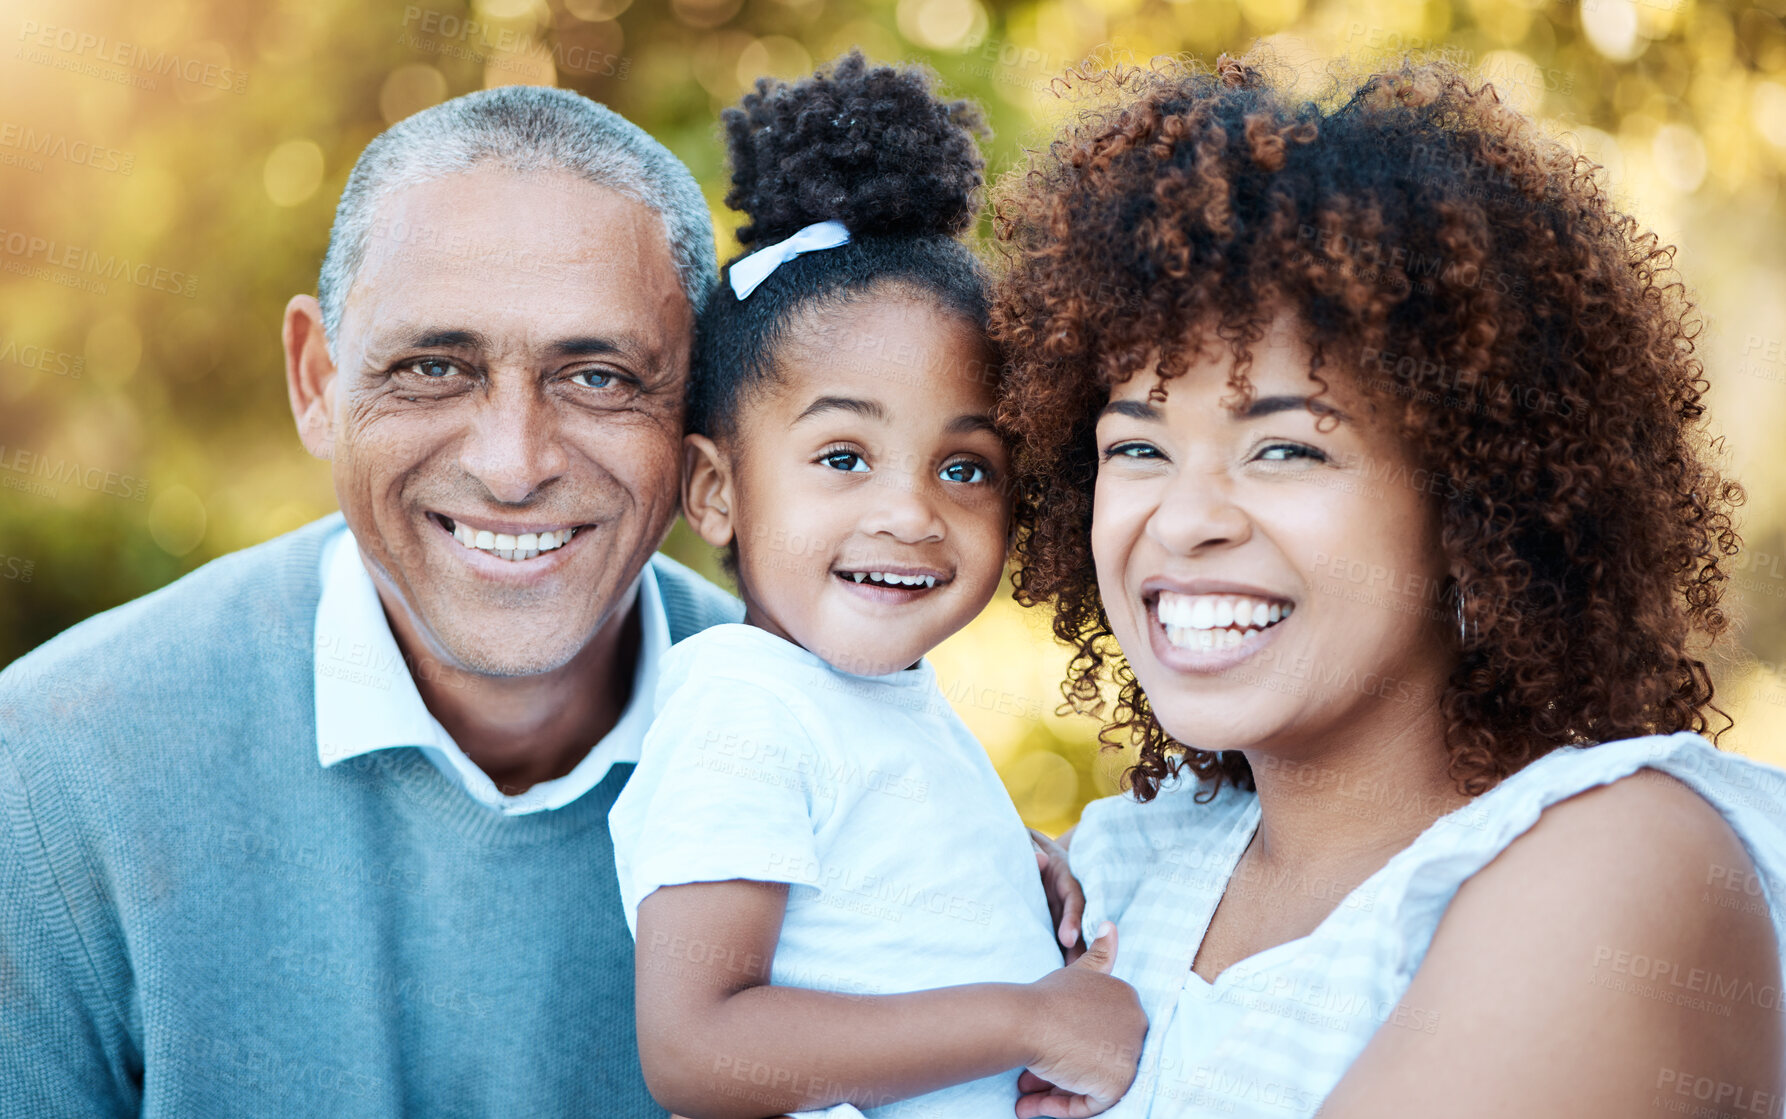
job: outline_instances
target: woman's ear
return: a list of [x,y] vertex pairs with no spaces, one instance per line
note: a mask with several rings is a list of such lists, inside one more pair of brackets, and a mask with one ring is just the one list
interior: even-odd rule
[[697,434],[685,435],[682,492],[683,513],[690,525],[705,542],[716,548],[726,547],[733,539],[734,486],[729,460],[709,437]]

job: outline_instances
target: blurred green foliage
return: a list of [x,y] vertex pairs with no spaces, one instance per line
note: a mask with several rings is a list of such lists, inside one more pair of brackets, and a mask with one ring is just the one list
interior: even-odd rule
[[[1756,4],[1669,0],[1014,0],[372,0],[67,0],[0,3],[0,329],[0,665],[87,616],[157,588],[216,556],[272,537],[334,508],[327,469],[303,454],[284,393],[277,324],[288,297],[313,290],[337,194],[359,150],[389,123],[446,97],[499,83],[556,83],[604,101],[660,138],[694,170],[715,209],[722,258],[732,249],[716,114],[761,73],[793,78],[854,45],[878,60],[919,60],[935,68],[949,92],[981,101],[995,130],[986,151],[994,175],[1018,165],[1068,108],[1051,91],[1054,76],[1087,56],[1143,62],[1156,54],[1242,52],[1261,41],[1316,94],[1336,57],[1364,67],[1404,54],[1447,58],[1494,82],[1505,98],[1599,160],[1633,213],[1682,247],[1681,266],[1711,312],[1706,358],[1733,468],[1751,487],[1750,537],[1785,544],[1777,431],[1786,379],[1786,268],[1780,187],[1786,164],[1786,0]],[[1089,750],[1093,726],[1052,715],[1065,656],[1038,619],[1003,601],[935,655],[945,689],[987,744],[1029,821],[1058,831],[1089,797],[1111,791],[1117,766]],[[1781,761],[1770,727],[1786,727],[1778,664],[1786,649],[1786,576],[1759,557],[1743,566],[1734,595],[1745,647],[1719,670],[1749,731],[1737,745]],[[680,527],[669,550],[717,574],[704,548]]]

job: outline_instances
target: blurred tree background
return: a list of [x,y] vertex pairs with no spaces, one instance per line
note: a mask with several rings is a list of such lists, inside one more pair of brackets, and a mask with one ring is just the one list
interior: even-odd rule
[[[1750,488],[1732,607],[1740,632],[1716,667],[1722,703],[1739,721],[1724,745],[1786,763],[1786,450],[1778,436],[1786,412],[1786,30],[1783,0],[774,0],[65,0],[0,0],[0,458],[0,665],[86,616],[157,588],[212,558],[294,528],[335,508],[327,467],[306,457],[295,436],[283,384],[277,325],[286,299],[313,288],[339,189],[362,146],[393,121],[450,96],[501,83],[559,84],[607,103],[661,139],[696,172],[714,208],[723,259],[733,248],[716,114],[760,74],[795,77],[855,45],[877,60],[926,62],[952,93],[982,102],[994,127],[987,160],[993,175],[1015,167],[1065,110],[1049,79],[1086,56],[1133,61],[1184,51],[1206,60],[1264,43],[1317,91],[1332,59],[1363,67],[1406,55],[1447,58],[1494,83],[1503,97],[1601,163],[1624,206],[1679,249],[1678,264],[1710,320],[1703,350],[1730,469]],[[1121,764],[1092,750],[1093,725],[1053,715],[1065,653],[1048,638],[1046,620],[1002,600],[934,655],[945,691],[987,746],[1028,821],[1055,832],[1072,823],[1086,799],[1111,792]],[[669,550],[716,573],[703,548],[679,526]]]

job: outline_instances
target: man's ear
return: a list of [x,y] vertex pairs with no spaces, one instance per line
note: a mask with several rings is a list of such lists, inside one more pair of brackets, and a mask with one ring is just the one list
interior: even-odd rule
[[282,333],[289,398],[300,437],[307,450],[317,458],[329,461],[333,455],[336,367],[328,352],[320,307],[314,296],[298,294],[289,301],[285,310]]
[[685,435],[682,493],[684,515],[691,526],[706,543],[717,548],[727,546],[732,540],[735,503],[733,480],[728,459],[710,438],[697,434]]

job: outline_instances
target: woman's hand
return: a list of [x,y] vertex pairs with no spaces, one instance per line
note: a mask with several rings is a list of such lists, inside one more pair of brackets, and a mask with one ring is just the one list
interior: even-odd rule
[[1079,927],[1083,918],[1085,901],[1082,888],[1070,871],[1066,847],[1031,827],[1029,831],[1033,842],[1053,924],[1067,963],[1072,963],[1085,951]]
[[1036,1057],[1028,1065],[1027,1074],[1046,1082],[1042,1087],[1026,1077],[1022,1085],[1037,1088],[1020,1096],[1014,1113],[1021,1118],[1081,1119],[1101,1113],[1113,1105],[1133,1083],[1148,1022],[1132,986],[1110,975],[1117,954],[1116,928],[1106,921],[1093,945],[1070,964],[1030,984],[1040,1003],[1033,1023],[1037,1036]]

